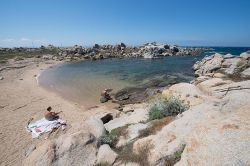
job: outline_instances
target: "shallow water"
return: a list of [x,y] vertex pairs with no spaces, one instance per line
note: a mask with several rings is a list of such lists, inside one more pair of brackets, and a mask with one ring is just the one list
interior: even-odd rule
[[247,50],[250,48],[215,48],[196,57],[187,56],[181,57],[166,57],[158,59],[152,59],[154,60],[140,58],[118,59],[110,59],[95,61],[85,61],[62,64],[46,70],[39,76],[39,84],[46,89],[54,91],[63,97],[70,100],[89,107],[98,104],[101,91],[106,88],[112,88],[114,92],[128,86],[140,86],[144,85],[153,86],[155,81],[158,83],[157,86],[164,86],[174,82],[190,82],[193,78],[192,66],[196,61],[201,59],[206,55],[213,54],[213,51],[218,52],[231,53],[235,55]]

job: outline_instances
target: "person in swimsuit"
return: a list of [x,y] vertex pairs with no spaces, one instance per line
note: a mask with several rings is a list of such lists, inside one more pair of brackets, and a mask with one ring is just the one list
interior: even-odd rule
[[53,112],[51,111],[52,109],[53,108],[49,107],[48,106],[47,111],[45,111],[44,115],[45,119],[49,120],[50,121],[54,120],[59,118],[59,115],[58,114],[62,112],[62,111],[55,113],[57,112]]

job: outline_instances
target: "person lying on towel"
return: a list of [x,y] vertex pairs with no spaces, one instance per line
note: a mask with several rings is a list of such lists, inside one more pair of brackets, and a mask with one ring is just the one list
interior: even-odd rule
[[52,107],[48,107],[47,110],[48,111],[45,111],[44,115],[45,119],[50,121],[55,120],[59,118],[59,117],[58,113],[59,115],[62,111],[55,113],[57,112],[52,112],[51,109],[52,111]]

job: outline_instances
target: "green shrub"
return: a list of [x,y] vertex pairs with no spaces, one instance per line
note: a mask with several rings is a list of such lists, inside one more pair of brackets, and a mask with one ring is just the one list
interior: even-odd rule
[[237,62],[237,67],[245,66],[247,63],[248,62],[242,60]]
[[181,160],[181,156],[186,146],[184,143],[173,155],[167,156],[163,159],[166,160],[161,163],[165,165],[168,166],[173,166],[178,162]]
[[7,62],[7,60],[0,60],[0,64],[8,63]]
[[169,116],[175,116],[187,110],[188,108],[188,106],[183,104],[181,101],[173,97],[171,97],[167,99],[166,98],[162,98],[158,99],[149,106],[149,120],[160,119]]

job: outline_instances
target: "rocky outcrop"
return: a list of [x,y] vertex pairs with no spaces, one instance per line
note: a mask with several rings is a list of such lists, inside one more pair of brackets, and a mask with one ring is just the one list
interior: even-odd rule
[[191,55],[195,55],[199,54],[205,50],[206,49],[200,48],[184,48],[173,45],[161,44],[157,43],[153,42],[155,43],[148,43],[140,47],[139,54],[140,55],[141,55],[145,58],[155,58],[165,56],[174,56],[174,55],[178,56]]
[[215,55],[208,57],[205,58],[201,61],[196,62],[194,65],[193,69],[195,70],[195,75],[198,76],[204,75],[208,73],[212,73],[217,70],[221,68],[222,63],[224,59],[223,60],[223,55],[219,54],[215,54]]
[[1,58],[5,56],[13,55],[19,57],[19,58],[24,56],[27,57],[32,56],[30,57],[35,57],[39,58],[43,57],[44,59],[48,60],[52,59],[61,61],[62,60],[66,60],[71,61],[88,59],[92,60],[96,60],[110,58],[116,58],[137,57],[154,58],[158,57],[167,56],[178,56],[191,55],[191,56],[199,54],[205,50],[204,48],[184,48],[173,45],[161,44],[155,43],[148,43],[138,47],[128,46],[123,43],[115,45],[102,45],[96,44],[92,47],[84,47],[77,45],[70,47],[56,47],[52,45],[48,45],[47,47],[43,46],[39,48],[1,48],[0,51]]
[[250,67],[246,69],[241,73],[243,77],[250,77]]
[[96,138],[97,139],[106,133],[106,131],[104,127],[104,125],[101,119],[96,118],[96,117],[93,116],[91,117],[87,120],[85,122],[85,126],[84,128],[94,135]]
[[94,164],[96,160],[96,151],[97,153],[96,147],[94,143],[94,137],[89,133],[84,131],[80,131],[78,132],[73,134],[67,135],[63,135],[57,139],[55,140],[50,140],[45,142],[45,143],[38,147],[24,160],[23,165],[49,166],[52,165],[63,165],[67,166],[76,165],[94,165]]
[[241,54],[240,55],[241,58],[245,60],[249,60],[250,58],[250,51],[246,51],[248,52],[245,52]]
[[[147,137],[139,139],[133,144],[133,152],[138,153],[144,147],[151,145],[148,149],[148,159],[151,165],[167,165],[173,161],[169,159],[173,156],[180,154],[180,149],[184,147],[183,153],[181,155],[180,161],[175,164],[178,165],[221,165],[233,163],[236,165],[240,164],[245,165],[249,164],[250,159],[248,155],[249,151],[247,147],[249,147],[249,137],[250,133],[246,126],[250,125],[247,119],[250,113],[250,106],[247,102],[250,95],[250,87],[249,81],[245,81],[241,82],[229,82],[223,85],[217,85],[211,88],[210,94],[206,94],[207,96],[205,101],[195,106],[191,106],[189,110],[183,113],[178,119],[167,125],[159,132],[155,135],[151,135]],[[226,90],[231,87],[242,87],[237,89],[228,91]]]
[[[211,76],[215,73],[217,73],[219,72],[232,77],[236,77],[240,78],[241,72],[246,69],[250,66],[249,57],[249,52],[245,52],[247,53],[243,53],[239,56],[233,56],[228,54],[226,55],[219,54],[217,53],[211,56],[206,57],[201,60],[202,61],[198,61],[194,64],[193,68],[197,77],[202,76]],[[241,75],[244,76],[244,73]]]
[[193,106],[203,103],[206,98],[204,94],[199,88],[192,84],[186,83],[178,83],[180,84],[176,84],[167,89],[162,92],[163,96],[168,97],[174,96],[182,101],[186,104]]

